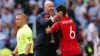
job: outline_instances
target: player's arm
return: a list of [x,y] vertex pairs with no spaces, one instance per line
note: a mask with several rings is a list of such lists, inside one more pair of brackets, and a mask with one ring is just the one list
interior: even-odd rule
[[46,34],[50,34],[56,32],[58,29],[59,31],[58,26],[58,22],[54,23],[51,27],[46,28]]
[[30,43],[26,45],[26,49],[25,54],[28,55],[30,51],[32,43]]
[[44,20],[43,16],[41,15],[37,16],[36,22],[37,21],[39,24],[40,22],[40,25],[44,27],[44,28],[48,26],[48,25],[52,25],[57,18],[61,15],[62,15],[62,14],[61,10],[60,12],[56,13],[53,17],[48,19],[49,20]]
[[12,53],[12,56],[16,55],[18,52],[18,47],[16,45],[16,47]]
[[26,46],[25,55],[28,55],[30,51],[33,40],[31,34],[26,34],[25,40],[26,42]]
[[37,21],[42,27],[46,28],[48,25],[52,25],[53,23],[51,19],[45,20],[44,19],[42,15],[41,15],[37,16],[36,22]]

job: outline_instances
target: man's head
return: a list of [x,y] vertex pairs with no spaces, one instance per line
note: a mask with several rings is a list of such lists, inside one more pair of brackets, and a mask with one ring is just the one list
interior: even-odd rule
[[19,13],[21,14],[17,14],[16,17],[16,21],[15,21],[17,25],[17,26],[22,27],[25,23],[26,25],[27,20],[27,16],[23,13]]
[[67,10],[66,6],[61,4],[62,5],[58,5],[56,9],[56,11],[57,13],[61,11],[63,14],[63,16],[66,16]]
[[52,1],[46,1],[44,4],[44,8],[46,12],[47,13],[51,15],[54,11],[54,5]]

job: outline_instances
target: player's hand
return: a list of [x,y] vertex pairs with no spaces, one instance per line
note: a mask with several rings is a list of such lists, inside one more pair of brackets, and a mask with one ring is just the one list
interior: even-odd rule
[[63,12],[59,11],[60,12],[56,12],[54,16],[54,17],[51,18],[52,22],[56,22],[54,21],[57,20],[59,18],[63,17]]
[[62,11],[58,11],[60,12],[56,13],[57,17],[62,17],[63,16],[63,12]]
[[45,30],[46,30],[46,34],[52,33],[51,32],[49,25]]
[[59,11],[60,12],[56,12],[54,18],[55,19],[63,17],[63,12]]
[[57,55],[61,55],[61,49],[59,49],[55,52],[57,52]]

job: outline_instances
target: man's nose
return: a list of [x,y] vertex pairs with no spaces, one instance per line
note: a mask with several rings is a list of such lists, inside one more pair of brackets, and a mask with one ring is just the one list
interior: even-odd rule
[[53,9],[55,8],[51,6],[50,8]]
[[51,7],[51,9],[54,9],[54,7]]

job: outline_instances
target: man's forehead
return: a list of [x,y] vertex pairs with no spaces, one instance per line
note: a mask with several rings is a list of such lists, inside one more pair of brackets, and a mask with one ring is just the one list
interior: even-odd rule
[[18,18],[23,17],[21,15],[17,15],[16,18]]
[[43,4],[46,6],[51,5],[53,5],[53,2],[51,1],[47,1]]

